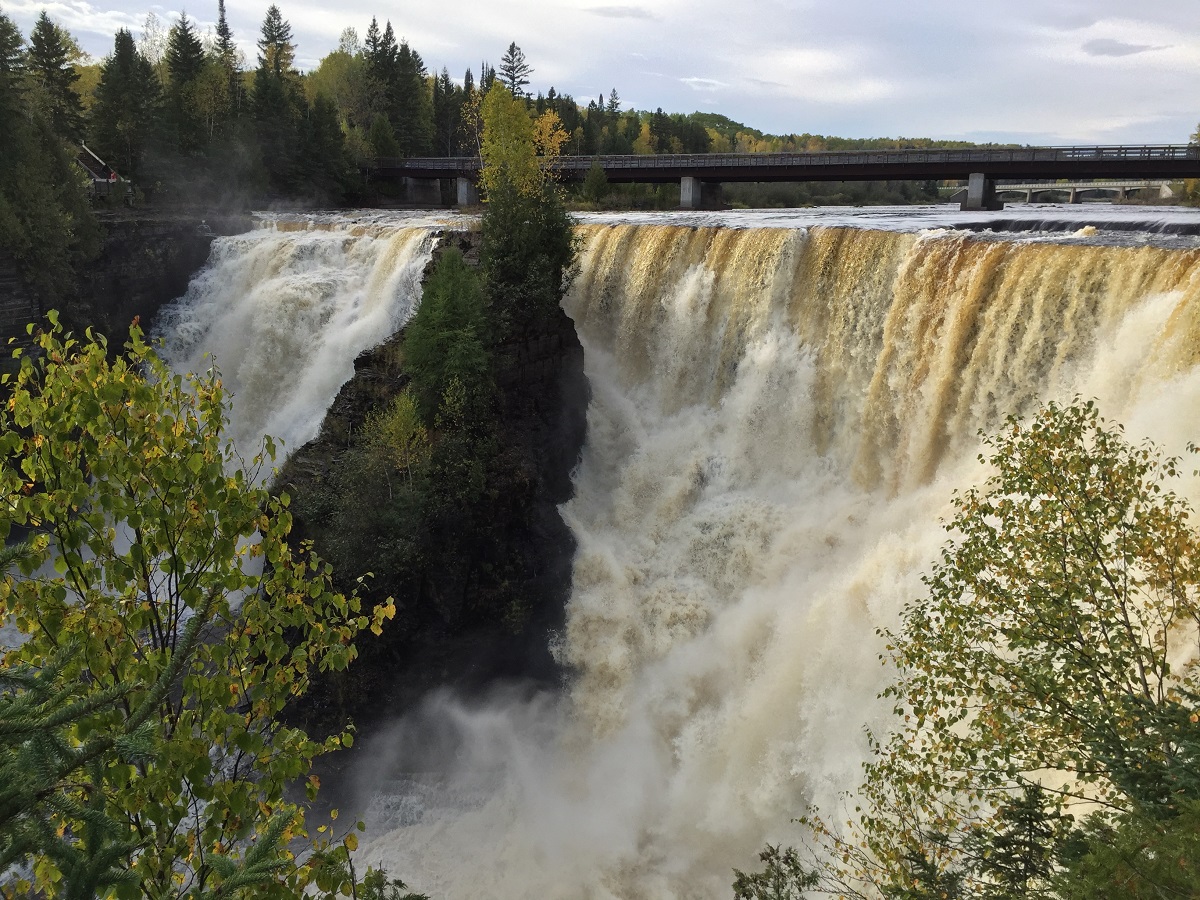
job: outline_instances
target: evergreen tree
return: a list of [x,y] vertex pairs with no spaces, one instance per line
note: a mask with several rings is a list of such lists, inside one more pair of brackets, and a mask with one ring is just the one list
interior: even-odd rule
[[480,181],[488,196],[482,223],[483,239],[481,255],[497,341],[558,315],[566,274],[575,255],[573,228],[552,175],[552,152],[539,156],[538,128],[530,119],[522,101],[513,97],[497,82],[483,101],[483,165]]
[[309,109],[302,131],[302,166],[307,175],[304,188],[316,202],[327,204],[341,202],[353,179],[350,165],[345,153],[345,142],[334,103],[325,94],[318,94]]
[[73,42],[65,31],[51,21],[44,10],[39,16],[32,31],[27,59],[27,68],[39,90],[39,96],[48,113],[51,126],[59,137],[66,141],[77,142],[82,133],[82,104],[74,86],[79,77],[71,61],[71,46]]
[[16,84],[16,78],[24,69],[23,38],[13,21],[0,13],[0,77],[6,85],[15,88]]
[[218,0],[218,19],[215,31],[216,37],[213,49],[216,63],[225,71],[228,85],[227,92],[227,110],[230,118],[238,118],[241,114],[245,99],[245,90],[239,69],[240,55],[226,18],[225,0]]
[[502,58],[499,69],[499,77],[501,81],[509,90],[512,95],[519,98],[525,95],[525,89],[529,83],[529,76],[534,70],[528,64],[522,49],[512,41]]
[[394,158],[400,156],[400,149],[395,137],[394,131],[386,115],[379,112],[372,122],[368,137],[368,142],[376,157]]
[[405,42],[401,42],[396,58],[395,103],[396,118],[394,124],[402,155],[406,157],[420,156],[429,153],[434,131],[432,100],[424,63],[420,55]]
[[376,19],[372,18],[364,45],[369,93],[372,98],[370,109],[373,125],[378,115],[383,114],[394,129],[399,118],[396,101],[397,89],[397,59],[399,51],[390,21],[386,23],[385,29],[381,32]]
[[463,91],[454,84],[447,69],[443,68],[439,76],[433,82],[434,151],[436,155],[454,156],[458,154],[461,122],[462,117]]
[[258,45],[260,51],[254,85],[253,107],[258,136],[259,149],[273,192],[284,195],[297,188],[299,155],[300,124],[306,110],[301,110],[305,103],[292,68],[295,50],[291,40],[291,28],[273,3],[265,16]]
[[205,55],[203,45],[192,23],[185,12],[181,12],[178,18],[169,31],[165,59],[169,82],[172,88],[189,84],[198,77],[203,67]]
[[363,45],[363,51],[369,63],[372,67],[373,73],[381,52],[382,37],[376,17],[373,17],[368,27]]
[[264,72],[277,79],[282,79],[290,75],[293,69],[295,52],[290,24],[283,18],[277,5],[273,4],[269,7],[264,20],[258,45],[259,50],[258,65],[260,74]]
[[227,22],[225,0],[218,0],[218,18],[215,30],[215,37],[214,51],[221,61],[231,68],[236,64],[237,49],[233,39],[232,32]]
[[198,85],[206,63],[204,49],[193,25],[185,13],[181,13],[168,34],[167,47],[164,59],[168,76],[166,93],[167,119],[173,146],[179,152],[187,154],[197,151],[205,141],[205,126],[198,102]]
[[91,116],[90,138],[95,151],[127,178],[136,179],[140,173],[143,159],[155,134],[160,94],[158,82],[150,61],[138,50],[131,32],[122,28],[115,36],[113,52],[102,64]]
[[48,110],[40,103],[30,103],[30,95],[40,91],[25,78],[24,65],[20,55],[21,36],[12,20],[0,13],[0,155],[4,162],[0,169],[0,250],[14,259],[24,280],[44,309],[58,302],[73,289],[76,267],[98,250],[98,230],[79,179],[77,166],[52,124]]

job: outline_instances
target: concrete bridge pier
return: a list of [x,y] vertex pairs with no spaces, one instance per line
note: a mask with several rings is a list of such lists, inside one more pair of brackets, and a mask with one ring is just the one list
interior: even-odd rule
[[1069,192],[1069,203],[1077,205],[1082,202],[1079,189],[1074,187],[1072,187]]
[[479,206],[480,200],[479,192],[475,183],[469,178],[460,176],[456,179],[457,197],[457,205],[461,207]]
[[405,187],[405,195],[408,203],[420,206],[435,207],[440,207],[442,204],[440,179],[406,177],[404,181]]
[[983,173],[971,173],[968,182],[966,199],[961,202],[960,209],[964,211],[995,211],[1003,209],[1003,203],[996,198],[995,182]]
[[702,181],[698,178],[691,176],[685,176],[681,178],[680,191],[680,209],[702,209],[703,195]]

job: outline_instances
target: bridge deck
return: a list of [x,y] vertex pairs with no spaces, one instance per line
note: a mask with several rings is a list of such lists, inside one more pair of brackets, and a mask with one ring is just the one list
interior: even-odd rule
[[[908,180],[963,178],[981,171],[991,179],[1200,178],[1200,145],[1148,145],[1144,146],[1115,146],[942,150],[913,150],[763,154],[611,155],[594,157],[562,157],[554,164],[565,180],[579,180],[598,161],[610,182],[668,182],[691,176],[709,182]],[[372,178],[476,178],[480,165],[478,158],[377,158],[365,162],[362,170]]]

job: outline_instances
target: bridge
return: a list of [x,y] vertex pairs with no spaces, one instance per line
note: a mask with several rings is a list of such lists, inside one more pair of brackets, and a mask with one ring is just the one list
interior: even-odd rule
[[1124,200],[1130,193],[1139,192],[1146,196],[1169,198],[1174,196],[1170,180],[1141,180],[1021,183],[997,183],[995,189],[998,196],[1009,194],[1024,194],[1024,202],[1032,202],[1048,194],[1063,193],[1068,194],[1068,203],[1079,204],[1086,196],[1107,195],[1116,200]]
[[[599,164],[610,183],[680,183],[682,208],[699,208],[703,201],[703,186],[734,182],[870,181],[967,179],[968,185],[963,210],[1002,209],[996,194],[996,179],[1066,179],[1076,183],[1086,179],[1175,180],[1200,177],[1200,145],[1124,145],[997,149],[993,148],[751,154],[696,154],[573,156],[557,158],[553,166],[565,181],[581,180],[593,165]],[[476,157],[443,158],[373,158],[360,167],[369,180],[408,179],[415,196],[433,197],[441,179],[457,179],[460,206],[475,202],[480,160]]]

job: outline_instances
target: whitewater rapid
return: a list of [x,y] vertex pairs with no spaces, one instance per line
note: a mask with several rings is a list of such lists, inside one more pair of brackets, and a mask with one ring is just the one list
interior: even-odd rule
[[[923,595],[921,576],[940,551],[952,493],[984,479],[978,435],[1047,399],[1090,396],[1137,441],[1148,436],[1178,454],[1197,436],[1200,389],[1200,255],[1194,240],[1104,225],[1132,217],[1105,207],[1088,231],[1087,211],[1059,210],[1053,216],[1078,219],[1068,231],[1008,235],[957,229],[950,214],[906,220],[905,212],[598,216],[583,220],[579,269],[564,305],[580,333],[591,390],[587,440],[564,515],[578,542],[566,625],[553,647],[571,675],[560,694],[497,693],[488,703],[433,697],[421,713],[370,739],[360,757],[359,788],[369,831],[357,856],[436,898],[715,898],[731,896],[732,867],[753,868],[763,843],[803,840],[793,820],[811,802],[833,812],[859,780],[869,729],[886,731],[890,708],[875,698],[887,681],[878,629],[894,626],[903,605]],[[261,331],[276,363],[239,366],[235,413],[247,430],[285,428],[294,442],[314,430],[320,415],[287,419],[291,379],[279,375],[312,342],[338,343],[349,319],[332,314],[262,313],[249,298],[239,317],[208,331],[232,342]],[[271,250],[250,238],[217,261],[226,278],[267,270],[286,254],[296,294],[282,310],[331,302],[343,277],[361,285],[394,272],[375,251],[370,264],[354,262],[353,224],[332,217],[321,225],[325,250]],[[198,308],[221,292],[209,267],[183,306]],[[1198,214],[1181,210],[1164,217],[1185,234]],[[409,309],[393,290],[388,323],[403,319]],[[290,320],[305,323],[304,337],[273,336]],[[1194,503],[1200,500],[1195,478],[1177,486]],[[370,308],[372,292],[360,290],[354,309]],[[204,342],[179,327],[194,354]]]

